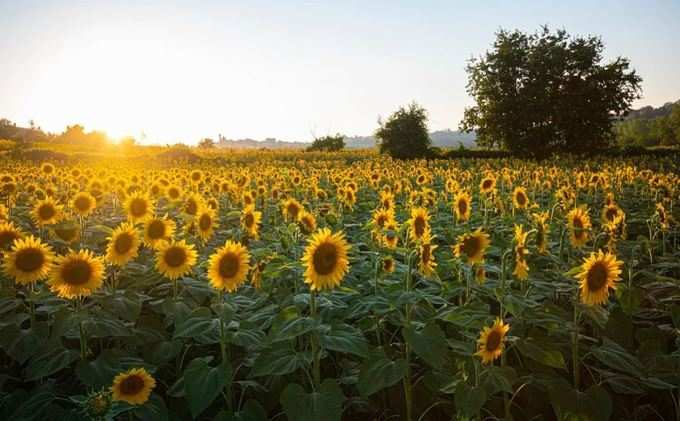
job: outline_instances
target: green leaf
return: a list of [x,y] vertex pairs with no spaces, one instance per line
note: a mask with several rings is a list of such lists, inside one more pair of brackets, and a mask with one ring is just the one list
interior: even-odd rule
[[71,365],[74,361],[78,359],[79,355],[77,351],[66,349],[54,349],[42,354],[38,355],[30,360],[26,369],[26,380],[36,380],[40,378],[46,377],[59,371]]
[[272,342],[286,341],[310,332],[318,325],[317,321],[309,317],[300,317],[285,322],[276,330],[272,329],[273,337]]
[[128,321],[136,321],[141,312],[142,306],[142,302],[139,296],[133,292],[127,290],[124,295],[117,293],[106,296],[101,302],[103,308],[110,313]]
[[280,400],[284,411],[289,420],[302,421],[316,421],[320,420],[329,421],[340,421],[342,416],[342,409],[344,398],[342,391],[335,379],[326,379],[321,385],[317,392],[307,393],[303,387],[298,384],[294,383],[289,384],[282,392]]
[[368,353],[368,343],[361,330],[346,324],[332,325],[330,330],[322,335],[320,340],[321,346],[327,349],[335,351],[353,354],[364,358]]
[[291,373],[309,364],[309,355],[305,353],[296,352],[290,344],[272,349],[268,349],[262,352],[256,359],[254,363],[254,367],[251,373],[252,377],[275,375],[283,375]]
[[205,344],[212,344],[220,342],[220,323],[219,319],[204,317],[194,317],[192,316],[180,323],[176,327],[174,334],[174,338],[191,338],[200,343]]
[[357,387],[362,396],[367,397],[398,382],[405,376],[407,369],[407,364],[404,359],[390,360],[381,352],[375,354],[361,365]]
[[47,418],[45,413],[49,406],[57,397],[52,383],[47,383],[38,387],[30,393],[27,399],[21,403],[8,419],[15,420],[24,420],[28,421],[33,420],[42,420]]
[[636,312],[639,308],[642,301],[642,292],[637,287],[629,288],[625,283],[621,283],[620,287],[616,289],[616,295],[621,307],[626,314],[631,315]]
[[538,341],[527,338],[516,342],[516,345],[521,354],[542,364],[555,368],[566,369],[566,366],[564,358],[561,352],[545,341]]
[[235,413],[230,413],[224,410],[219,412],[213,421],[267,421],[267,411],[255,400],[251,399],[244,404],[242,410]]
[[483,387],[474,387],[462,382],[456,385],[455,400],[456,410],[461,413],[469,417],[475,416],[485,403],[488,397],[486,392]]
[[184,371],[184,382],[185,392],[191,414],[195,418],[205,410],[220,394],[231,377],[231,370],[230,366],[222,364],[215,367],[211,367],[207,364],[213,357],[203,357],[192,360]]
[[121,370],[119,362],[121,355],[111,350],[104,350],[95,360],[91,361],[82,360],[76,365],[75,373],[84,385],[92,389],[100,389],[106,386],[110,386],[114,378]]
[[437,324],[433,323],[427,325],[422,329],[417,331],[411,327],[401,329],[405,340],[409,343],[416,354],[430,365],[436,368],[444,365],[447,360],[449,349],[445,334]]
[[592,354],[601,362],[605,365],[614,370],[628,374],[636,378],[640,378],[644,377],[642,365],[637,358],[627,352],[624,348],[612,341],[606,338],[603,338],[603,345],[599,347],[591,349]]

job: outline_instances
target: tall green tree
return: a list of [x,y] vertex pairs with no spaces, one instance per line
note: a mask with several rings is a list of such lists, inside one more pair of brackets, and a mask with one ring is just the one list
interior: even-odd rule
[[406,107],[401,107],[385,121],[379,121],[380,126],[374,135],[378,141],[380,152],[388,154],[393,157],[399,159],[409,159],[426,157],[429,153],[431,141],[429,137],[427,125],[427,111],[423,108],[414,102]]
[[641,78],[631,69],[628,58],[619,57],[608,63],[603,63],[604,42],[597,36],[571,37],[564,29],[553,32],[546,26],[531,35],[520,31],[499,30],[491,50],[484,55],[469,62],[467,68],[469,78],[467,90],[477,103],[465,110],[461,126],[464,131],[476,131],[478,145],[486,147],[499,147],[518,153],[533,155],[543,155],[556,151],[586,152],[607,147],[613,137],[613,118],[625,114],[634,100],[639,98]]
[[312,145],[307,148],[307,151],[337,151],[342,150],[345,146],[345,136],[340,134],[333,135],[329,135],[317,138],[313,141]]

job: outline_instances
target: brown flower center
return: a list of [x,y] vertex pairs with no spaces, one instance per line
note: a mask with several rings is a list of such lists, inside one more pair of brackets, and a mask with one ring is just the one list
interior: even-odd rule
[[119,234],[116,238],[114,243],[114,247],[115,251],[119,254],[124,254],[130,251],[133,245],[133,240],[134,240],[132,235],[126,232]]
[[17,268],[23,272],[32,272],[36,270],[41,268],[45,262],[45,256],[41,249],[35,248],[26,248],[18,251],[15,257],[15,264]]
[[247,213],[244,218],[245,224],[246,227],[249,228],[253,226],[255,221],[254,215],[251,213]]
[[464,254],[468,257],[472,257],[476,255],[479,251],[481,246],[479,238],[470,236],[464,239],[463,244],[463,250]]
[[134,198],[130,204],[130,212],[133,217],[141,217],[145,215],[147,211],[148,205],[146,201],[142,198]]
[[312,262],[316,272],[321,275],[329,275],[336,268],[338,253],[335,245],[328,243],[323,243],[317,247],[313,254]]
[[130,375],[124,379],[120,384],[120,390],[122,394],[127,395],[135,395],[142,391],[144,387],[144,380],[138,375]]
[[596,292],[600,290],[607,285],[608,272],[607,268],[603,262],[597,262],[592,265],[587,274],[587,284],[590,291]]
[[38,214],[41,220],[49,220],[53,218],[56,214],[56,210],[53,205],[49,204],[45,204],[40,206],[38,210]]
[[9,250],[16,239],[20,238],[18,234],[16,232],[12,231],[3,231],[1,232],[0,233],[0,249]]
[[414,223],[414,229],[416,237],[420,237],[424,234],[425,230],[425,223],[426,225],[425,219],[421,216],[419,216],[415,218]]
[[165,236],[165,224],[160,220],[153,220],[148,227],[147,233],[149,237],[154,240],[164,238]]
[[221,277],[226,278],[231,278],[235,276],[239,268],[239,260],[237,256],[231,253],[227,253],[220,259],[219,266],[219,273]]
[[210,216],[206,214],[203,214],[199,219],[199,226],[202,231],[207,231],[212,225],[212,220]]
[[465,215],[467,211],[468,207],[467,201],[464,199],[460,199],[457,204],[458,210],[460,215]]
[[176,246],[172,246],[165,251],[164,258],[166,264],[172,268],[176,268],[182,266],[186,262],[187,258],[187,254],[183,247]]
[[492,330],[488,335],[486,341],[486,351],[492,352],[497,350],[499,347],[501,343],[502,338],[500,333],[496,330]]
[[92,268],[88,261],[79,259],[69,261],[61,268],[61,274],[63,279],[67,284],[74,285],[80,285],[85,284],[89,281],[92,274]]
[[91,206],[91,200],[86,196],[78,196],[74,202],[74,207],[75,205],[76,209],[82,212],[89,210]]

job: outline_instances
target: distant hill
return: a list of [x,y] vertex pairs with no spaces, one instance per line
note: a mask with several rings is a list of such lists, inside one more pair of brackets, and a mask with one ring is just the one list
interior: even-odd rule
[[624,120],[649,120],[670,115],[673,105],[680,104],[680,100],[674,103],[672,102],[668,102],[661,106],[657,108],[650,106],[646,106],[636,110],[632,110],[625,116]]
[[[430,137],[432,141],[433,146],[448,148],[456,148],[462,143],[466,148],[475,147],[475,133],[467,133],[446,129],[448,130],[435,131],[430,133]],[[347,137],[345,140],[347,148],[370,148],[375,146],[376,142],[375,138],[372,136],[354,136],[352,137]]]
[[270,138],[260,141],[248,138],[233,140],[222,137],[216,144],[217,147],[223,148],[246,149],[297,149],[304,148],[312,144],[311,143],[282,141],[274,138]]

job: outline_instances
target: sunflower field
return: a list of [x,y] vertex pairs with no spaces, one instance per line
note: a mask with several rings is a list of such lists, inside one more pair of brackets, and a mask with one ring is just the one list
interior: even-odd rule
[[147,164],[119,161],[80,163],[2,161],[0,168],[0,419],[13,420],[369,420],[680,420],[680,162],[673,159],[565,158],[539,162],[510,159],[395,161],[370,153],[270,154],[260,160],[246,153],[194,163]]

